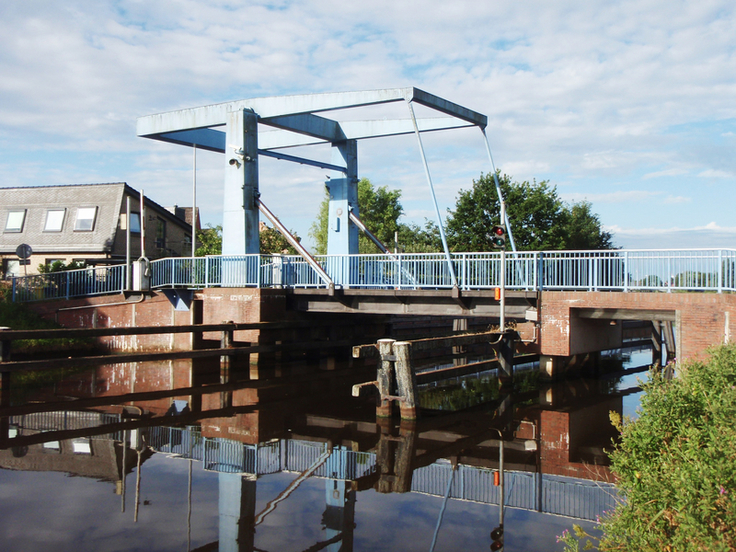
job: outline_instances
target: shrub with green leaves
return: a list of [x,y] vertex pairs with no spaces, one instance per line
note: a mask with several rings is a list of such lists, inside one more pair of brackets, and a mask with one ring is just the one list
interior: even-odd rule
[[[678,377],[669,382],[660,375],[652,375],[644,387],[639,419],[623,421],[612,413],[612,421],[621,432],[621,438],[611,456],[613,470],[618,477],[617,485],[622,499],[616,509],[601,520],[603,536],[597,544],[599,550],[674,551],[736,551],[736,346],[730,345],[711,350],[708,363],[696,362],[678,366]],[[559,538],[569,550],[578,550],[581,542],[590,542],[590,537],[576,527],[575,534],[567,532]]]

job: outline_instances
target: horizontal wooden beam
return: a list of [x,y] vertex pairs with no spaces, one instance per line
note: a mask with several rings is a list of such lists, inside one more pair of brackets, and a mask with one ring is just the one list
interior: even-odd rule
[[[484,332],[472,334],[464,334],[455,336],[437,337],[407,341],[412,344],[412,352],[423,351],[442,347],[461,346],[482,343],[488,343],[493,344],[500,339],[502,333],[495,331],[491,332]],[[375,344],[368,344],[353,347],[353,358],[363,358],[377,356],[378,352]]]
[[571,308],[572,315],[579,318],[592,319],[619,320],[639,320],[676,322],[676,311],[672,310],[640,309],[608,308]]
[[147,326],[92,328],[69,328],[26,330],[0,330],[0,341],[32,339],[49,339],[82,338],[117,336],[215,332],[228,331],[257,330],[271,330],[296,328],[305,328],[318,326],[333,325],[335,321],[292,321],[290,322],[272,322],[201,324],[174,326]]

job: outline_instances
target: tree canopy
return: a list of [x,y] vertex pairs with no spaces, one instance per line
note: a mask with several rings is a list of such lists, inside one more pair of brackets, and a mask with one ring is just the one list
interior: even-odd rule
[[222,250],[222,226],[220,225],[215,226],[207,225],[207,227],[198,230],[196,234],[196,240],[199,245],[195,251],[195,256],[220,255]]
[[[291,246],[283,235],[275,229],[261,222],[259,230],[260,252],[262,253],[296,254],[296,250]],[[219,225],[215,226],[208,225],[197,232],[197,242],[199,246],[195,251],[195,256],[220,255],[222,251],[222,226]],[[299,241],[301,241],[298,235],[292,231],[292,235]]]
[[[591,205],[587,202],[568,204],[559,198],[556,188],[545,182],[512,182],[509,175],[499,175],[499,184],[504,197],[512,233],[518,250],[601,249],[612,249],[611,233],[603,231],[598,216],[591,212]],[[500,222],[500,203],[492,174],[487,174],[474,181],[471,189],[461,191],[457,199],[455,209],[447,216],[446,229],[448,245],[453,251],[488,251],[494,249],[490,237],[490,229]]]

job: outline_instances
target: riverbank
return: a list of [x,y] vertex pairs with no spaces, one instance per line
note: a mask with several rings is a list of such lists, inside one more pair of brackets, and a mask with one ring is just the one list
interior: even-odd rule
[[595,540],[599,550],[682,551],[736,551],[736,449],[736,345],[726,345],[711,349],[708,361],[685,363],[676,367],[676,378],[670,382],[660,374],[653,374],[644,385],[639,417],[634,421],[612,416],[612,421],[622,435],[611,456],[612,470],[618,478],[617,487],[622,498],[616,509],[600,520],[603,537],[598,541],[577,527],[574,533],[566,532],[560,537],[567,551],[576,551]]

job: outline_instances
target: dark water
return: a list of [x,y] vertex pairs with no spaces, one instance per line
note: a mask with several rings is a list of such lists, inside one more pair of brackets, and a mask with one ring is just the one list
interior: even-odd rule
[[[420,551],[489,550],[491,532],[503,518],[505,551],[560,550],[555,536],[575,523],[592,530],[596,516],[614,506],[614,493],[603,450],[613,435],[607,412],[634,413],[638,394],[625,391],[637,385],[633,376],[593,380],[579,379],[553,386],[538,384],[533,370],[520,370],[514,394],[501,393],[493,372],[422,386],[422,404],[429,407],[416,423],[376,420],[374,397],[352,398],[349,386],[375,377],[375,366],[285,365],[261,369],[176,361],[167,363],[103,366],[90,371],[73,371],[15,378],[0,407],[0,548],[3,552],[60,550],[77,552],[109,550],[244,551]],[[504,509],[500,508],[501,487],[497,485],[502,435],[504,440]],[[635,355],[625,360],[632,365],[641,363]]]

